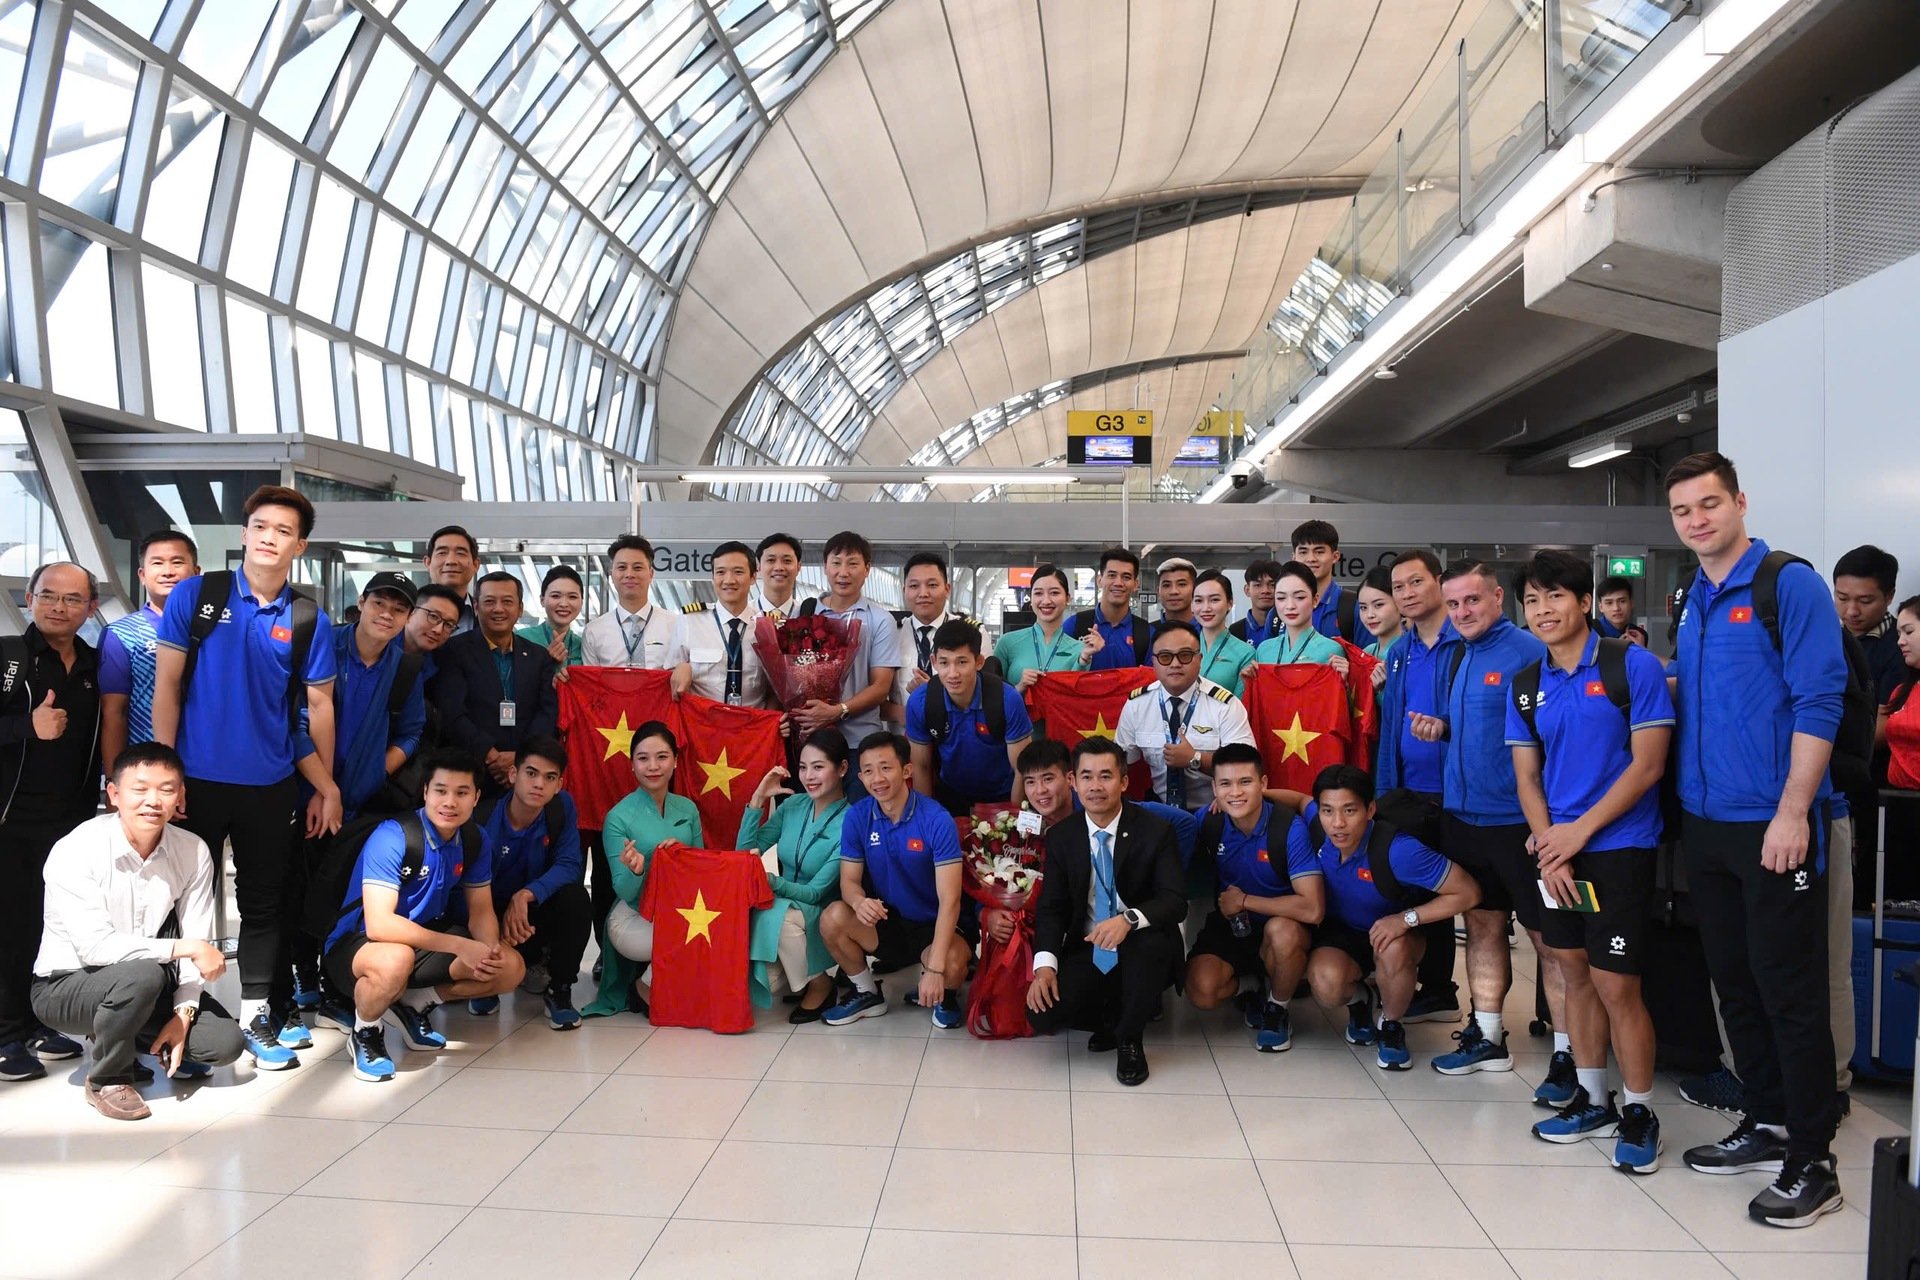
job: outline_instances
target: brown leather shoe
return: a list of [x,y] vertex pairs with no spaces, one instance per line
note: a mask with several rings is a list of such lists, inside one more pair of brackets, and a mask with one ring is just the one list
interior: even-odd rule
[[144,1100],[132,1086],[124,1084],[111,1084],[97,1088],[89,1082],[84,1089],[86,1102],[107,1119],[131,1121],[149,1117],[151,1112]]

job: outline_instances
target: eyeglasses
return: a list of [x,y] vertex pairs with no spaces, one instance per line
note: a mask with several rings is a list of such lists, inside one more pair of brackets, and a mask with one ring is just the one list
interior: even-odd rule
[[458,618],[450,618],[434,610],[417,606],[415,612],[425,615],[427,626],[436,631],[452,631],[458,624]]
[[86,607],[91,603],[88,597],[77,594],[59,594],[49,591],[36,592],[34,598],[40,605],[49,607],[60,606],[69,609],[77,609]]
[[1199,649],[1188,648],[1175,651],[1163,651],[1154,653],[1153,657],[1158,664],[1164,666],[1182,665],[1195,661],[1199,656]]

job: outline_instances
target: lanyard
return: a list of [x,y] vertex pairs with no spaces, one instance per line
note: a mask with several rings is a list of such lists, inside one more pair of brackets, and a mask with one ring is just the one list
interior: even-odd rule
[[[1180,727],[1183,734],[1192,721],[1200,695],[1198,681],[1184,694],[1187,704],[1185,708]],[[1161,722],[1169,728],[1168,745],[1175,744],[1179,735],[1172,733],[1169,697],[1163,690],[1160,702]]]
[[1040,670],[1044,672],[1053,671],[1059,648],[1062,641],[1069,638],[1062,625],[1057,631],[1043,658],[1040,652],[1041,627],[1037,621],[1031,631],[1031,644]]
[[1284,629],[1276,637],[1279,643],[1278,665],[1286,665],[1298,662],[1318,632],[1309,628],[1297,647],[1289,653],[1289,639]]
[[623,622],[621,629],[627,659],[631,663],[637,648],[643,646],[646,632],[650,625],[657,606],[651,606],[644,617],[637,614],[631,614],[627,616],[638,621],[638,625],[634,633],[629,637]]
[[1220,636],[1211,646],[1207,645],[1203,636],[1202,643],[1201,672],[1204,676],[1213,660],[1231,637],[1229,633],[1223,630]]

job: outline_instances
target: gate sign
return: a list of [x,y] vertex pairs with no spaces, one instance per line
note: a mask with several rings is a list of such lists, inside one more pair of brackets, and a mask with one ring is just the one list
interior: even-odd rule
[[1119,436],[1140,436],[1151,437],[1153,433],[1153,412],[1146,410],[1069,410],[1067,416],[1067,436],[1095,438]]

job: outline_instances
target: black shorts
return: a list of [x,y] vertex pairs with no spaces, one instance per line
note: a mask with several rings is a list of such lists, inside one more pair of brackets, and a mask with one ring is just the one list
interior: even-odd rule
[[1537,886],[1537,866],[1526,846],[1531,829],[1525,824],[1475,826],[1448,814],[1443,817],[1441,853],[1473,875],[1481,890],[1480,909],[1513,913],[1527,930],[1540,930],[1542,909]]
[[1626,975],[1638,975],[1642,971],[1655,886],[1656,860],[1653,849],[1621,849],[1583,852],[1574,856],[1569,868],[1574,879],[1592,882],[1600,910],[1595,913],[1542,909],[1542,942],[1550,948],[1571,951],[1585,950],[1590,967]]
[[1371,975],[1376,968],[1374,952],[1368,931],[1354,929],[1341,921],[1326,919],[1314,928],[1312,945],[1314,949],[1331,948],[1341,951],[1353,959],[1359,967],[1362,978]]
[[1216,908],[1207,915],[1188,954],[1188,962],[1199,956],[1213,956],[1228,962],[1237,976],[1265,972],[1265,967],[1260,954],[1265,918],[1257,915],[1252,917],[1253,927],[1247,936],[1235,936],[1230,923]]
[[874,927],[877,939],[872,956],[876,968],[888,972],[921,963],[922,956],[933,940],[935,921],[907,921],[897,911],[889,910],[888,914]]
[[[363,931],[345,935],[327,951],[323,963],[324,975],[336,993],[350,1001],[357,985],[352,963],[359,950],[371,941]],[[435,986],[453,981],[450,968],[454,958],[450,953],[415,948],[413,967],[407,985],[411,989]],[[464,938],[471,936],[464,925],[439,921],[425,926],[433,931]]]

